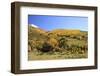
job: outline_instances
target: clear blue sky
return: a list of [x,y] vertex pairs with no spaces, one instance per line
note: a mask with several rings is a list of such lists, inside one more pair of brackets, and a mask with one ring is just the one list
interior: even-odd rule
[[28,24],[32,24],[36,25],[40,28],[45,30],[50,31],[54,29],[78,29],[84,31],[88,31],[88,17],[82,17],[68,16],[57,16],[43,15],[28,15]]

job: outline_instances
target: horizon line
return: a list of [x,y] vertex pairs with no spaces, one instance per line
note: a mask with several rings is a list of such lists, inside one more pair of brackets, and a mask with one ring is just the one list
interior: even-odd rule
[[[71,29],[67,28],[69,29],[62,28],[58,28],[56,29],[56,28],[51,30],[47,30],[39,27],[38,26],[36,27],[32,26],[32,27],[42,29],[46,31],[48,31],[57,30],[57,29],[60,30],[75,30],[84,31],[88,32],[88,30],[84,30],[78,29]],[[28,24],[28,26],[35,25],[33,24]]]

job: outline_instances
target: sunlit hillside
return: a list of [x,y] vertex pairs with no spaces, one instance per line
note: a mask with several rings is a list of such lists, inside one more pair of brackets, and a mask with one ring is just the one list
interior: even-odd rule
[[62,35],[73,35],[71,34],[75,35],[73,34],[77,35],[80,34],[80,30],[75,30],[63,29],[57,29],[50,32],[55,34]]
[[46,31],[43,30],[39,28],[31,27],[33,26],[28,26],[28,36],[29,40],[39,39],[44,38],[46,38],[47,34]]
[[88,56],[87,57],[88,53],[87,55],[88,49],[88,43],[87,38],[88,40],[88,35],[87,31],[76,30],[68,29],[57,29],[50,31],[46,31],[42,29],[41,29],[38,27],[29,25],[28,28],[28,60],[46,60],[51,59],[49,60],[54,59],[70,59],[83,58],[87,58]]

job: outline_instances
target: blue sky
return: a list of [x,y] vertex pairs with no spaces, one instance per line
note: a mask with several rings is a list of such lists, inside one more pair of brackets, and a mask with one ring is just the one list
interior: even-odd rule
[[84,31],[88,31],[88,17],[82,17],[68,16],[57,16],[43,15],[28,15],[28,24],[33,24],[38,26],[38,27],[47,31],[50,31],[54,29],[76,29],[77,30],[78,29]]

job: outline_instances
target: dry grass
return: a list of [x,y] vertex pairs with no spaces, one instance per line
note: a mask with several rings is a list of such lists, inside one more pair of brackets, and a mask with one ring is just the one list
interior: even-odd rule
[[28,60],[49,60],[62,59],[78,59],[87,58],[88,54],[87,56],[87,53],[79,54],[73,53],[75,54],[68,53],[64,53],[56,52],[52,54],[53,53],[49,54],[51,53],[47,53],[41,54],[43,53],[37,54],[33,52],[29,52],[28,55]]

